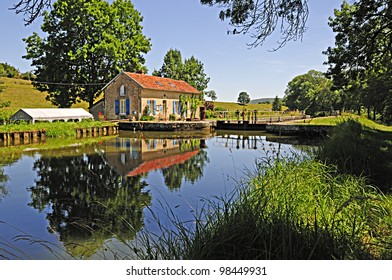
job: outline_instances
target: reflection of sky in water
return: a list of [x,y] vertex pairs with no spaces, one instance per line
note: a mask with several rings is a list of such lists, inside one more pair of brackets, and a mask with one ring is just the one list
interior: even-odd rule
[[[183,221],[192,221],[200,209],[205,206],[206,200],[211,199],[215,196],[219,197],[228,196],[239,186],[241,181],[254,172],[256,159],[275,153],[279,150],[281,154],[290,154],[295,148],[291,145],[268,142],[264,136],[252,136],[243,140],[242,136],[232,135],[225,138],[223,135],[205,140],[206,147],[196,155],[203,159],[208,158],[204,163],[197,162],[193,164],[201,165],[202,173],[200,177],[195,178],[193,184],[190,179],[182,178],[180,188],[172,188],[166,187],[162,169],[152,170],[142,176],[140,181],[148,184],[142,192],[148,192],[151,197],[151,203],[148,208],[144,208],[144,223],[147,230],[155,233],[159,232],[156,222],[150,210],[160,219],[161,223],[169,227],[172,214]],[[0,247],[6,250],[6,255],[10,258],[15,259],[19,257],[25,259],[58,259],[64,255],[64,249],[58,235],[54,232],[46,218],[48,213],[52,212],[52,205],[46,205],[42,212],[28,205],[32,200],[32,193],[28,190],[38,182],[37,170],[33,170],[34,162],[40,159],[40,154],[29,155],[25,155],[11,165],[3,167],[4,172],[8,177],[8,181],[4,183],[8,194],[0,200]],[[171,160],[178,160],[179,156],[174,154],[168,145],[177,145],[181,141],[171,139],[170,143],[161,140],[145,141],[147,149],[152,150],[164,144],[166,154],[161,153],[155,163]],[[136,142],[113,148],[122,150],[118,152],[111,151],[112,155],[117,155],[119,163],[123,164],[128,160],[133,160],[133,170],[139,166],[141,161],[135,162],[136,156]],[[100,250],[91,258],[103,258],[102,254],[111,259],[111,251],[120,250],[127,250],[123,243],[111,238],[107,243],[109,251]],[[108,165],[109,150],[103,152],[105,143],[99,147],[92,148],[95,157],[103,157]],[[141,157],[148,161],[154,160],[153,154],[146,153]],[[87,162],[89,155],[81,152],[82,161]],[[19,235],[21,238],[28,237],[28,241],[12,239]],[[32,245],[28,242],[35,239],[43,242]],[[45,246],[49,246],[56,252],[50,252]],[[166,161],[164,168],[172,168]],[[122,173],[133,171],[123,169]],[[184,148],[184,151],[189,153],[189,148]],[[185,166],[182,160],[178,162]]]

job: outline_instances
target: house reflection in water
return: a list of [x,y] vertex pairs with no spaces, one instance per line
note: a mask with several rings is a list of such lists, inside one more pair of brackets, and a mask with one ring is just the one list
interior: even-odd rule
[[128,176],[130,177],[147,173],[151,171],[163,169],[179,164],[182,164],[199,154],[202,147],[205,147],[205,140],[201,139],[171,139],[139,138],[119,138],[106,142],[104,149],[104,155],[106,160],[119,174]]

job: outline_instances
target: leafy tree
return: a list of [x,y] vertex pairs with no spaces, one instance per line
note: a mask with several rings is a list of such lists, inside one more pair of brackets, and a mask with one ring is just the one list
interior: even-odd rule
[[243,105],[244,105],[250,102],[250,98],[248,93],[246,92],[240,92],[239,96],[237,100],[237,102]]
[[177,80],[181,80],[181,78],[184,66],[182,59],[182,56],[180,51],[176,49],[171,49],[165,54],[164,59],[164,61],[162,67],[158,70],[154,70],[152,74],[155,76],[170,78]]
[[373,119],[379,113],[383,119],[387,119],[389,109],[392,102],[391,66],[392,42],[392,19],[390,16],[390,1],[382,0],[364,0],[360,1],[354,1],[351,5],[344,1],[339,10],[335,10],[333,18],[330,18],[329,24],[336,34],[334,47],[330,47],[324,52],[328,57],[327,63],[329,67],[327,74],[333,79],[335,88],[342,90],[347,98],[344,99],[344,104],[346,108],[356,110],[360,112],[362,106],[367,107],[369,118],[373,110]]
[[210,80],[211,79],[205,75],[203,63],[197,59],[193,56],[192,55],[189,59],[185,59],[183,72],[182,76],[184,81],[185,81],[197,89],[198,91],[203,92],[207,87]]
[[200,98],[196,97],[198,96],[192,95],[191,99],[190,97],[189,99],[191,114],[191,118],[194,118],[196,114],[197,109],[198,109],[201,102]]
[[215,101],[217,99],[217,95],[215,91],[213,90],[209,90],[211,91],[206,91],[205,94],[207,97],[211,98],[212,101]]
[[185,81],[194,87],[199,91],[202,92],[206,89],[208,84],[210,80],[206,75],[204,71],[204,66],[202,62],[197,59],[192,55],[189,59],[185,59],[183,63],[181,53],[178,49],[170,49],[164,57],[164,61],[162,67],[158,70],[154,70],[152,74],[155,76],[159,76],[179,80]]
[[103,85],[122,70],[131,71],[145,70],[143,53],[147,53],[151,46],[150,41],[142,34],[141,15],[134,7],[130,0],[114,0],[112,4],[102,0],[58,0],[53,4],[53,8],[50,13],[44,11],[44,21],[41,30],[49,35],[43,39],[36,33],[25,39],[27,52],[26,59],[32,59],[32,65],[36,67],[37,80],[33,84],[41,91],[49,91],[48,98],[52,103],[61,107],[69,107],[80,100],[84,100],[92,106]]
[[17,78],[19,75],[19,70],[12,66],[7,63],[0,63],[0,76],[2,76],[10,78]]
[[6,72],[2,63],[0,63],[0,77],[2,77],[6,76],[7,73]]
[[266,39],[270,35],[280,28],[281,39],[278,43],[278,48],[284,46],[288,41],[302,39],[303,35],[306,30],[306,22],[308,15],[308,8],[307,4],[308,0],[263,0],[259,1],[249,0],[200,0],[202,4],[213,6],[217,6],[221,8],[219,15],[220,20],[228,20],[233,29],[227,32],[230,34],[246,34],[250,33],[253,40],[248,46],[255,47],[262,45]]
[[184,163],[176,164],[161,170],[166,186],[171,190],[180,189],[184,181],[193,184],[201,179],[203,175],[206,163],[209,163],[209,159],[205,150],[200,149],[200,139],[181,139],[180,142],[180,147],[188,144],[188,147],[180,149],[185,152],[195,150],[199,150],[198,154],[192,157]]
[[272,110],[275,111],[281,111],[282,105],[282,101],[278,98],[280,97],[276,96],[272,104]]
[[331,90],[332,85],[332,81],[325,77],[323,73],[313,70],[311,70],[307,73],[296,77],[288,83],[285,93],[285,98],[284,96],[285,104],[292,110],[299,110],[304,111],[309,114],[314,115],[318,112],[331,112],[334,108],[338,101],[338,96],[337,92]]

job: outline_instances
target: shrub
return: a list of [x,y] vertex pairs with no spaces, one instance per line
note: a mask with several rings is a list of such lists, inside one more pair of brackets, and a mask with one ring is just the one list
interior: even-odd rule
[[176,119],[176,115],[174,114],[170,114],[169,117],[169,121],[175,121]]
[[153,116],[147,116],[143,115],[142,117],[141,115],[140,121],[151,121],[155,119]]
[[223,112],[224,111],[229,111],[227,109],[223,107],[218,106],[214,108],[215,111],[219,111]]
[[382,188],[392,180],[392,174],[390,164],[392,157],[392,146],[387,134],[375,131],[363,126],[356,120],[349,119],[338,124],[328,138],[324,140],[315,152],[316,158],[328,164],[336,165],[340,172],[350,174],[365,176]]

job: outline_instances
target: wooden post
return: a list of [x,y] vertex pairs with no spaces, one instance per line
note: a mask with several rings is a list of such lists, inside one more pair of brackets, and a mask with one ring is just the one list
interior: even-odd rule
[[16,145],[20,144],[20,133],[18,132],[13,132],[12,135],[13,135],[14,145]]
[[24,132],[22,133],[23,135],[23,143],[25,144],[29,144],[30,142],[30,132]]
[[32,141],[33,143],[37,143],[38,141],[38,131],[32,131]]

